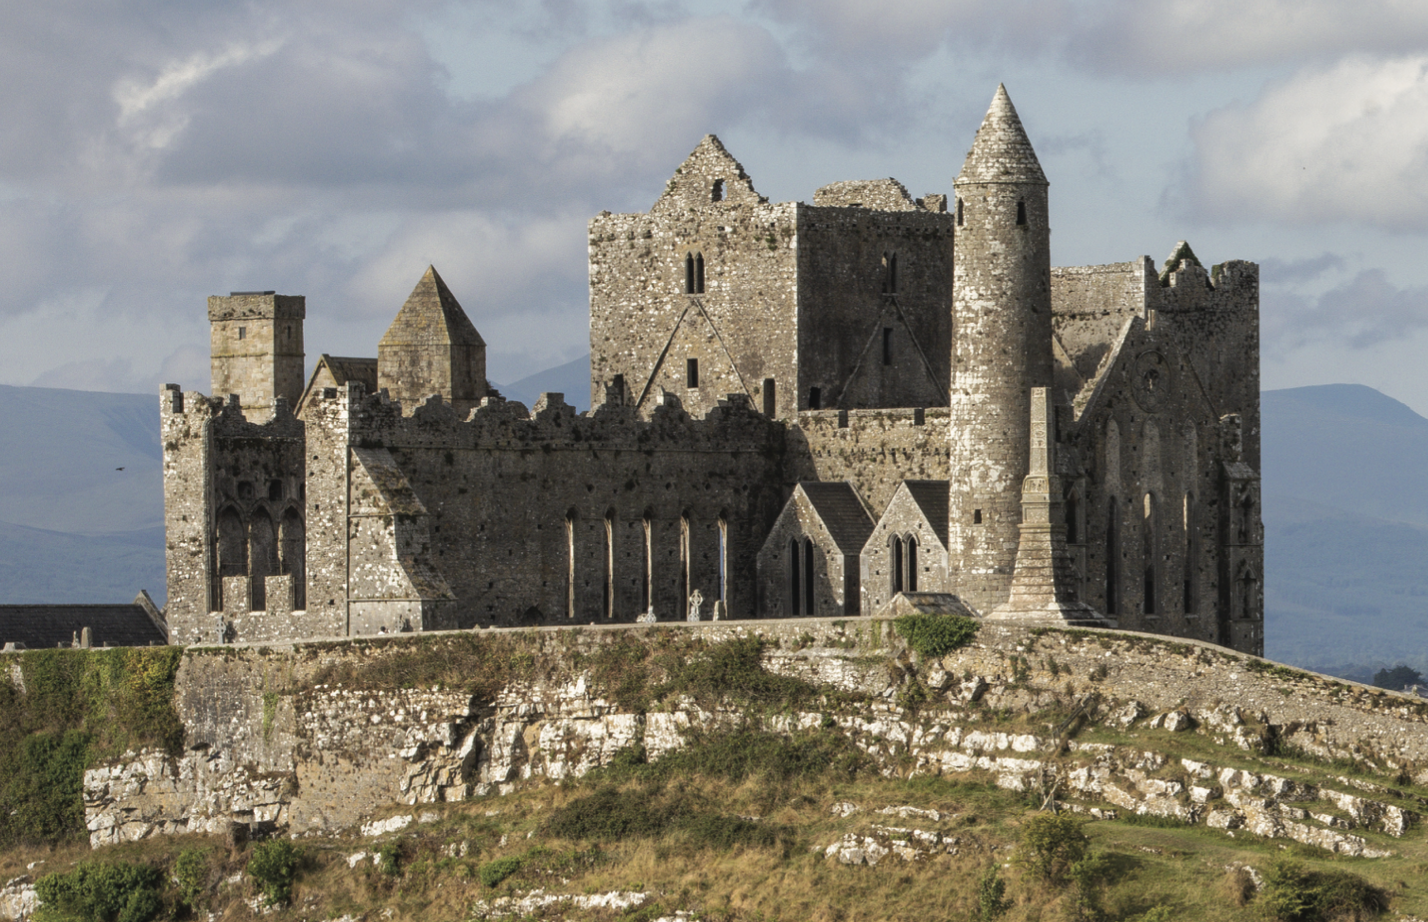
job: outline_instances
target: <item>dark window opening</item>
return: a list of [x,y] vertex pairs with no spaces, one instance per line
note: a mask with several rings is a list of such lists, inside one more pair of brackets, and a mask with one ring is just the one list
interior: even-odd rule
[[959,197],[957,201],[956,210],[956,225],[960,227],[964,225],[964,209],[963,200]]
[[889,295],[897,293],[897,258],[895,253],[885,253],[882,262],[884,273],[882,289],[882,294]]
[[1019,201],[1017,204],[1017,217],[1016,222],[1018,226],[1026,225],[1027,223],[1026,209],[1024,201]]
[[717,592],[719,601],[727,602],[727,554],[728,528],[726,519],[721,515],[717,524],[718,554],[718,587]]
[[695,268],[695,293],[701,294],[705,292],[705,274],[704,261],[701,253],[696,253],[694,262]]
[[616,374],[612,381],[612,388],[615,393],[617,401],[619,405],[624,405],[626,401],[625,380],[623,374]]
[[775,378],[765,378],[763,382],[762,390],[763,412],[766,417],[772,418],[776,416],[776,401]]
[[882,345],[882,362],[884,366],[890,366],[892,363],[892,342],[893,328],[887,327],[883,328]]
[[711,201],[715,202],[719,202],[724,199],[725,191],[725,184],[723,179],[716,179],[712,186],[711,195]]
[[982,524],[983,519],[982,516],[982,509],[975,509],[973,516],[973,524]]
[[566,546],[567,555],[566,606],[566,614],[569,619],[574,619],[576,615],[576,555],[575,538],[577,514],[576,509],[570,509],[565,518]]
[[685,260],[685,294],[691,294],[695,293],[695,275],[694,258],[692,254],[687,254]]
[[241,326],[238,329],[238,338],[240,341],[246,339],[246,328]]
[[1079,511],[1078,495],[1074,489],[1067,496],[1065,502],[1065,512],[1066,540],[1068,544],[1079,544],[1079,529],[1078,525]]
[[1155,498],[1152,493],[1145,493],[1143,500],[1142,531],[1142,548],[1144,567],[1143,614],[1155,614],[1157,610],[1156,601],[1156,573],[1155,569],[1156,549],[1156,517]]
[[271,480],[268,485],[268,500],[274,502],[280,502],[283,498],[283,484],[281,480]]
[[890,556],[890,591],[893,596],[903,590],[903,551],[901,538],[895,535],[889,538]]
[[686,362],[686,385],[690,388],[699,388],[699,379],[698,358],[688,358]]
[[653,575],[652,522],[650,517],[647,513],[643,519],[644,555],[644,563],[641,596],[645,612],[652,611],[653,607]]
[[681,516],[680,525],[680,603],[684,610],[684,617],[688,616],[689,598],[692,591],[691,572],[692,561],[691,546],[691,531],[689,518],[687,513]]
[[804,539],[804,614],[812,616],[815,612],[815,568],[814,547],[811,539]]
[[817,410],[821,408],[821,391],[819,387],[810,387],[808,398],[808,406],[810,410]]
[[790,542],[788,564],[788,571],[790,583],[790,615],[799,615],[802,609],[801,574],[801,552],[798,540],[794,537]]

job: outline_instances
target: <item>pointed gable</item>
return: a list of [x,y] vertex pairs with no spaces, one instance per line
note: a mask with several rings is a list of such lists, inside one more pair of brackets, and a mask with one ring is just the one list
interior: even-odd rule
[[986,115],[955,183],[1047,183],[1046,178],[1004,85],[999,85]]
[[716,136],[707,134],[670,179],[664,192],[651,209],[651,213],[678,211],[720,204],[762,204],[768,200],[758,194],[741,164],[730,155]]
[[402,404],[404,414],[410,415],[417,405],[431,395],[438,395],[462,416],[478,404],[487,393],[485,342],[433,266],[429,266],[379,343],[377,370],[378,386]]
[[440,344],[485,345],[484,341],[434,267],[430,266],[415,287],[380,342],[379,346]]
[[858,555],[872,531],[875,523],[855,490],[848,482],[803,482],[796,488],[804,494],[839,550],[846,555]]

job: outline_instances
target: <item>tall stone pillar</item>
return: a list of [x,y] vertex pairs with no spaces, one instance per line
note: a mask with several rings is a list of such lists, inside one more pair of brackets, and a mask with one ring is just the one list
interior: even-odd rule
[[956,197],[953,348],[950,399],[949,569],[956,592],[973,608],[985,614],[1008,600],[1018,547],[1022,483],[1028,472],[1031,389],[1052,386],[1052,339],[1047,181],[1007,93],[1000,85],[954,186]]
[[1049,388],[1039,387],[1030,392],[1029,469],[1021,490],[1022,519],[1019,529],[1019,543],[1008,601],[988,615],[995,619],[1069,623],[1102,626],[1106,623],[1094,609],[1079,599],[1079,581],[1067,544],[1062,481],[1056,474],[1056,448],[1054,414]]

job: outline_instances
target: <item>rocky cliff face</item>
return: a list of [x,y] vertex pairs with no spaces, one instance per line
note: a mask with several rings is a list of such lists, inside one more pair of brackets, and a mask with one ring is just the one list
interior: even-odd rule
[[[452,801],[583,774],[633,751],[652,759],[684,744],[690,733],[757,724],[764,730],[839,733],[891,776],[986,772],[1002,787],[1027,791],[1091,814],[1128,811],[1294,839],[1347,855],[1380,856],[1428,807],[1408,786],[1428,784],[1428,704],[1298,671],[1210,646],[1124,632],[1039,630],[983,623],[973,643],[935,660],[911,652],[889,621],[723,622],[667,628],[634,627],[459,633],[264,648],[189,648],[175,692],[187,742],[181,756],[141,751],[85,773],[83,797],[93,846],[183,831],[225,831],[235,824],[305,836],[356,828],[393,805]],[[679,671],[752,639],[763,643],[752,675],[707,670],[700,682],[673,682]],[[783,706],[751,709],[743,697],[752,678],[789,691]],[[1388,783],[1326,773],[1313,758],[1350,760]],[[1245,753],[1271,757],[1269,772],[1243,768]]]

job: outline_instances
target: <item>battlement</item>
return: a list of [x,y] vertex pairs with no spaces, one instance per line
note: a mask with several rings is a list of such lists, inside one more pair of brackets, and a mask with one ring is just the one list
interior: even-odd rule
[[166,425],[172,420],[182,419],[190,423],[212,421],[214,425],[213,434],[218,438],[302,439],[304,430],[303,422],[294,415],[285,398],[277,398],[270,414],[262,413],[267,418],[261,421],[250,420],[245,413],[239,394],[229,395],[225,398],[206,395],[198,391],[182,392],[179,384],[165,384],[161,392],[160,410],[161,424]]
[[241,320],[305,320],[305,296],[280,295],[269,291],[265,292],[235,292],[227,296],[209,296],[208,301],[208,314],[210,322]]
[[404,415],[402,404],[383,393],[367,394],[358,382],[342,388],[329,388],[314,397],[306,414],[310,424],[321,426],[346,425],[354,444],[400,445],[406,448],[497,449],[538,448],[542,451],[608,449],[698,451],[760,450],[777,440],[784,427],[754,411],[746,395],[730,394],[700,418],[689,414],[676,400],[668,399],[658,405],[647,419],[630,407],[608,403],[579,415],[560,393],[546,393],[529,409],[521,402],[488,397],[463,417],[435,394]]

